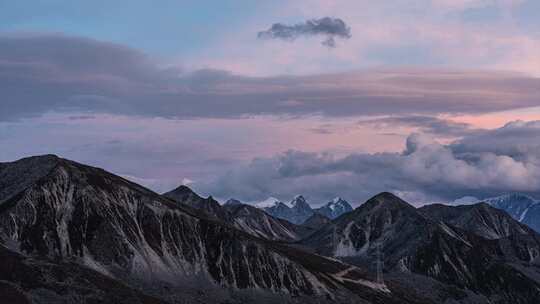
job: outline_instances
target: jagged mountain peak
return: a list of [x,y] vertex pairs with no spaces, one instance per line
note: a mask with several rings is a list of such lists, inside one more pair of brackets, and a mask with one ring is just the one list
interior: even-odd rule
[[331,219],[334,219],[340,216],[353,210],[352,206],[345,200],[340,197],[336,197],[331,201],[327,203],[323,206],[319,208],[315,209],[316,213],[319,213]]
[[343,202],[347,202],[344,199],[338,196],[339,197],[335,197],[331,202],[335,204],[341,203]]
[[[5,176],[0,176],[3,180],[11,177],[6,175],[8,170],[15,175],[16,174],[21,174],[23,175],[32,172],[34,176],[39,175],[45,172],[46,173],[61,162],[61,158],[55,155],[51,154],[45,154],[47,155],[34,156],[22,158],[18,160],[11,162],[0,162],[0,175],[3,171]],[[24,175],[25,179],[32,177]]]
[[309,205],[306,200],[304,196],[302,195],[296,195],[291,202],[291,206],[293,206],[293,207],[299,204],[304,205],[304,204]]
[[211,196],[204,198],[200,196],[191,189],[184,185],[182,185],[177,188],[173,190],[163,194],[163,196],[172,200],[178,203],[186,205],[199,210],[203,212],[208,216],[220,219],[226,218],[227,216],[226,212],[218,202]]
[[482,202],[477,204],[469,205],[451,206],[439,204],[427,205],[417,210],[427,217],[433,220],[445,222],[457,227],[467,230],[487,239],[499,239],[515,235],[524,235],[531,234],[531,230],[512,218],[510,215],[503,211]]
[[291,208],[308,212],[313,209],[311,207],[308,203],[304,197],[305,196],[299,195],[298,195],[294,197],[294,198],[290,203]]
[[505,194],[495,197],[487,199],[487,200],[496,199],[524,199],[533,201],[537,201],[535,199],[530,196],[526,194],[517,192],[512,192],[514,193],[509,193]]
[[23,158],[13,162],[0,162],[0,202],[1,202],[20,192],[25,188],[47,175],[52,169],[58,165],[60,158],[54,155],[46,155]]
[[484,199],[483,201],[494,207],[501,209],[523,209],[540,203],[540,201],[537,200],[528,195],[520,193],[509,193],[501,196]]
[[41,162],[44,162],[52,160],[59,160],[62,158],[55,154],[45,154],[41,155],[38,155],[26,157],[20,159],[14,162],[25,162],[30,161],[37,160]]
[[176,188],[164,194],[165,195],[170,194],[174,194],[178,196],[190,196],[192,195],[200,197],[197,193],[192,190],[192,189],[185,185],[181,185]]
[[257,204],[258,207],[262,209],[269,214],[275,217],[286,220],[290,222],[298,225],[302,223],[315,212],[307,202],[303,196],[298,195],[288,204],[278,201],[277,200],[270,204],[266,202]]
[[181,185],[174,189],[162,195],[177,202],[187,204],[197,208],[201,207],[197,205],[199,205],[203,202],[215,202],[216,205],[220,205],[210,197],[205,199],[199,195],[186,185]]
[[503,210],[512,216],[516,220],[529,226],[538,232],[540,232],[540,201],[528,195],[520,193],[510,193],[502,196],[485,199],[483,201],[495,208]]
[[24,158],[13,162],[4,163],[0,163],[0,203],[7,200],[33,185],[38,183],[42,184],[51,180],[68,179],[93,187],[105,187],[109,188],[116,184],[135,188],[152,196],[156,196],[157,194],[126,179],[108,172],[103,169],[86,165],[51,154]]
[[254,204],[255,207],[260,208],[267,208],[275,206],[281,203],[283,204],[280,200],[274,197],[270,197],[265,200]]
[[306,201],[305,197],[303,195],[299,194],[298,194],[294,196],[293,201],[299,200],[300,201]]
[[[317,245],[323,254],[330,254],[337,257],[354,256],[361,253],[364,254],[373,249],[376,243],[391,239],[413,240],[416,234],[422,227],[427,225],[428,220],[413,207],[398,197],[388,192],[384,192],[373,197],[354,210],[341,216],[325,226],[318,235],[311,236],[307,239],[303,241],[310,246]],[[329,244],[328,239],[335,240]],[[337,234],[337,239],[334,238],[333,234]]]
[[[60,278],[62,286],[67,286],[65,279],[69,282],[71,277],[49,271],[54,263],[65,261],[71,264],[58,266],[78,271],[75,265],[91,268],[121,283],[131,284],[161,296],[163,290],[176,290],[183,287],[184,280],[193,278],[196,285],[217,288],[221,286],[232,290],[255,289],[268,293],[281,293],[285,296],[310,296],[322,298],[345,295],[349,298],[359,289],[358,296],[370,293],[380,296],[393,297],[382,292],[358,270],[351,270],[351,266],[255,237],[226,223],[205,217],[147,189],[100,169],[67,161],[56,167],[37,183],[32,183],[22,190],[22,194],[9,199],[9,204],[0,204],[0,244],[33,258],[31,265],[37,265],[34,260],[42,257],[48,261],[44,268],[43,279]],[[0,281],[14,281],[13,273],[20,276],[21,272],[12,271],[11,262],[0,259]],[[278,228],[288,228],[287,223],[276,221],[270,224],[273,232]],[[353,277],[355,281],[341,279],[346,274]],[[4,168],[2,163],[2,174],[13,170]],[[32,280],[31,275],[40,272],[32,272],[24,275]],[[264,217],[263,211],[250,207]],[[209,198],[201,200],[207,202],[214,201]],[[268,222],[262,220],[260,228]],[[358,299],[346,302],[359,303]],[[207,303],[222,303],[217,300]],[[6,287],[1,283],[0,290]]]
[[[497,297],[502,296],[500,303],[532,303],[531,298],[539,299],[540,293],[529,295],[520,294],[523,285],[537,286],[535,274],[527,278],[519,269],[514,269],[506,263],[514,263],[518,261],[529,265],[538,261],[540,249],[539,235],[514,220],[510,216],[483,203],[463,206],[432,205],[417,209],[390,193],[382,193],[375,196],[352,212],[333,221],[303,240],[302,245],[313,249],[317,253],[338,258],[360,266],[370,267],[380,256],[376,253],[382,251],[385,268],[401,273],[418,273],[439,281],[478,291],[484,295]],[[512,290],[512,295],[507,295],[506,290]],[[518,301],[514,301],[517,297],[523,297]],[[505,293],[499,293],[502,287]]]
[[389,192],[383,192],[374,196],[364,203],[360,208],[364,209],[377,208],[392,208],[390,209],[398,208],[415,209],[414,207],[397,196]]

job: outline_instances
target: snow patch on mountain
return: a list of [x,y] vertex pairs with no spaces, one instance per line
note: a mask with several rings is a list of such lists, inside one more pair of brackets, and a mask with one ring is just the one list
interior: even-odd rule
[[353,209],[349,203],[340,197],[337,197],[323,206],[319,208],[315,209],[315,212],[319,213],[331,219],[334,219],[340,216],[345,213],[352,211]]
[[288,207],[292,207],[291,206],[287,204],[282,202],[278,199],[274,197],[269,197],[269,198],[265,200],[254,204],[255,207],[263,209],[264,208],[269,208],[277,205],[280,203],[287,205]]

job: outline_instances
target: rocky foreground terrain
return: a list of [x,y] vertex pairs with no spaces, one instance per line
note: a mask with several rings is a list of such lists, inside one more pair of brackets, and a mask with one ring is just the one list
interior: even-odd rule
[[331,208],[325,209],[331,216],[323,216],[324,212],[310,212],[300,199],[295,206],[304,211],[306,225],[289,222],[261,209],[234,201],[221,205],[211,197],[204,199],[183,185],[163,196],[106,171],[50,155],[46,155],[0,164],[0,299],[9,303],[368,303],[540,303],[540,237],[536,232],[504,212],[485,204],[457,207],[435,205],[417,209],[390,193],[377,195],[356,209],[332,219]]

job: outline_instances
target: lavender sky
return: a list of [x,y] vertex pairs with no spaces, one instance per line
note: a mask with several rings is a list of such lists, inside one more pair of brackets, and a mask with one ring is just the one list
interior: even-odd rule
[[518,191],[540,197],[540,2],[535,0],[283,1],[163,1],[114,1],[21,0],[0,2],[0,161],[10,161],[30,155],[50,153],[107,169],[162,193],[184,183],[201,193],[225,200],[232,197],[251,203],[273,196],[286,201],[301,193],[316,206],[340,195],[355,205],[380,191],[392,191],[417,204],[452,201],[467,196],[482,198]]

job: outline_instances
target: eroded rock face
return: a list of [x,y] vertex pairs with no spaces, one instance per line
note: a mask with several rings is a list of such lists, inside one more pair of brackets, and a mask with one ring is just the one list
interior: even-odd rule
[[35,254],[59,259],[66,258],[77,258],[83,263],[105,273],[120,276],[128,275],[144,280],[150,279],[174,283],[176,276],[194,272],[207,272],[215,280],[228,286],[241,288],[254,287],[287,291],[291,293],[318,293],[319,283],[312,280],[308,271],[299,267],[281,255],[271,252],[259,243],[236,231],[207,220],[201,220],[151,192],[135,187],[129,183],[99,170],[60,160],[58,164],[47,176],[7,203],[14,206],[1,214],[2,239],[10,239],[17,244],[17,249],[26,254]]
[[509,237],[513,235],[527,235],[534,236],[535,234],[531,229],[513,219],[505,212],[492,207],[484,203],[480,203],[472,205],[450,206],[437,204],[424,206],[418,210],[430,219],[438,221],[443,221],[452,225],[474,233],[484,238],[494,240]]
[[539,261],[540,240],[535,232],[517,223],[509,216],[484,204],[462,207],[432,206],[418,210],[390,193],[383,193],[374,197],[352,212],[333,221],[301,243],[312,248],[318,253],[339,258],[350,263],[367,267],[377,259],[377,251],[381,249],[386,270],[390,272],[420,274],[454,286],[463,290],[471,290],[485,297],[485,302],[508,303],[533,303],[531,299],[540,300],[539,277],[536,271],[529,272],[523,271]]
[[298,195],[287,205],[281,202],[277,201],[272,205],[264,207],[263,210],[274,217],[286,220],[294,224],[300,225],[307,219],[314,214],[314,211],[303,196]]
[[331,219],[319,213],[315,213],[305,221],[302,224],[302,226],[306,227],[315,231],[322,228],[323,227],[327,224],[331,222]]
[[269,240],[291,242],[300,240],[304,236],[308,234],[310,230],[300,226],[291,223],[285,220],[276,218],[268,214],[262,210],[255,207],[243,204],[237,204],[235,205],[225,205],[224,207],[229,213],[229,222],[238,229],[255,236]]
[[167,304],[165,300],[147,295],[140,291],[129,287],[111,278],[93,270],[73,263],[58,261],[34,259],[14,252],[0,245],[0,299],[1,303],[18,304],[43,303],[90,303],[147,304]]
[[327,218],[334,219],[340,216],[353,210],[352,206],[346,201],[339,197],[337,197],[320,208],[315,209],[315,212],[321,214]]
[[540,201],[523,194],[515,193],[483,200],[488,204],[495,208],[500,209],[508,213],[516,220],[528,226],[537,232],[540,232]]
[[174,190],[166,193],[164,195],[178,203],[192,207],[200,211],[209,217],[226,223],[250,235],[268,240],[290,242],[299,240],[310,232],[306,229],[285,220],[274,217],[260,209],[249,205],[244,204],[237,200],[229,200],[222,206],[216,201],[211,198],[202,198],[186,186],[180,186]]
[[[537,303],[540,299],[540,273],[537,266],[540,243],[538,234],[501,212],[483,204],[459,208],[435,206],[418,210],[390,193],[381,193],[355,210],[327,223],[324,227],[292,247],[282,242],[283,234],[292,233],[296,226],[276,219],[255,208],[239,204],[231,204],[212,213],[214,200],[201,198],[181,188],[179,192],[188,203],[167,198],[105,171],[52,156],[44,156],[41,163],[37,157],[0,165],[3,189],[0,204],[0,292],[21,303],[47,298],[74,304],[83,299],[97,303],[106,303],[108,297],[127,303],[220,303],[226,301],[233,303],[261,301],[262,297],[272,299],[265,303],[412,303]],[[387,285],[374,282],[373,275],[365,271],[372,265],[378,248],[383,248]],[[307,253],[301,248],[310,248],[321,255]],[[231,298],[230,294],[243,293],[241,298]],[[273,234],[279,242],[272,241]],[[71,285],[76,289],[66,291]]]
[[[130,285],[154,291],[175,286],[191,277],[202,277],[207,284],[229,288],[262,290],[268,292],[302,296],[311,296],[331,299],[340,294],[350,294],[344,298],[359,299],[344,286],[339,273],[352,266],[330,260],[321,261],[331,268],[319,269],[317,264],[305,264],[311,255],[301,251],[291,251],[250,235],[212,218],[201,216],[199,211],[161,196],[151,191],[105,171],[55,157],[52,165],[47,165],[48,173],[41,174],[19,192],[13,191],[3,195],[7,198],[0,204],[0,241],[12,250],[25,256],[46,258],[56,261],[69,261]],[[392,298],[364,279],[358,278],[348,283],[365,293],[382,294],[382,298],[391,302]],[[4,176],[17,176],[3,169]],[[11,184],[10,180],[6,178],[2,183]]]

